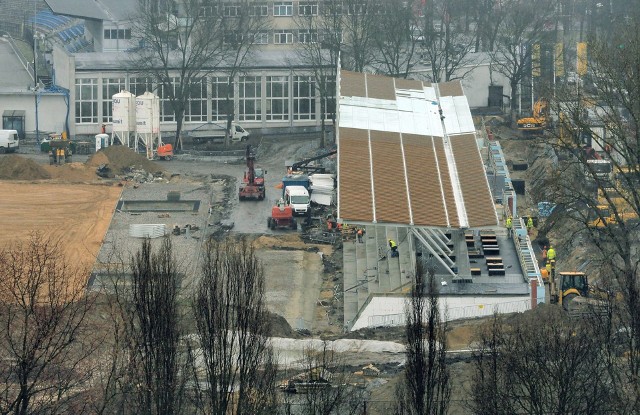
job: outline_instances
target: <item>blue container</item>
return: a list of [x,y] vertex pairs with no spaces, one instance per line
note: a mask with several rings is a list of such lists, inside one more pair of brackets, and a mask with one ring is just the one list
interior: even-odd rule
[[286,187],[291,186],[302,186],[309,190],[310,181],[308,175],[300,174],[296,175],[288,175],[283,177],[282,181],[283,185],[282,196],[284,199],[285,191]]

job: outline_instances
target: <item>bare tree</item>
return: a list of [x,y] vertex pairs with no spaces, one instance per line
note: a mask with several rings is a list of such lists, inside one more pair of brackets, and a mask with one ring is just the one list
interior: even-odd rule
[[[310,77],[306,71],[298,76],[309,76],[309,87],[316,91],[320,99],[321,135],[320,147],[324,148],[326,144],[325,140],[327,135],[326,120],[328,115],[331,119],[335,130],[335,113],[336,75],[340,53],[342,46],[342,2],[338,0],[328,0],[318,5],[319,10],[309,9],[297,14],[294,19],[297,27],[299,44],[296,50],[296,58],[308,67],[312,74]],[[304,83],[299,83],[303,89]]]
[[608,374],[606,359],[602,359],[603,345],[602,332],[588,319],[571,318],[560,306],[542,306],[533,311],[507,319],[496,317],[478,331],[478,351],[474,353],[475,375],[472,390],[474,414],[511,414],[515,413],[538,414],[554,413],[559,414],[595,414],[610,413],[614,409],[611,380]]
[[503,339],[503,319],[495,313],[491,321],[478,328],[475,339],[480,345],[474,353],[475,372],[473,376],[473,385],[471,390],[472,402],[471,406],[474,413],[481,415],[497,415],[513,413],[513,407],[510,402],[502,399],[501,393],[509,387],[508,374],[502,370],[500,355]]
[[375,33],[374,39],[376,58],[373,64],[379,73],[395,77],[407,78],[411,70],[419,61],[417,46],[422,37],[419,33],[413,31],[414,11],[409,3],[391,2],[382,5],[382,12],[376,16],[378,29]]
[[493,69],[509,78],[510,88],[511,106],[512,114],[518,107],[518,89],[523,80],[530,74],[532,50],[532,45],[539,43],[544,36],[546,24],[555,11],[556,0],[506,0],[501,3],[503,8],[504,16],[496,37],[495,48],[491,53]]
[[200,393],[198,405],[204,413],[221,414],[272,414],[276,405],[275,388],[276,365],[273,358],[273,352],[269,343],[270,325],[264,300],[264,275],[253,248],[246,240],[234,241],[230,240],[220,243],[210,240],[205,246],[202,269],[202,278],[194,298],[193,305],[203,369],[202,382],[196,377]]
[[404,379],[399,385],[396,411],[397,415],[412,414],[446,414],[448,409],[451,391],[450,379],[446,359],[447,342],[446,338],[447,322],[441,315],[439,300],[435,278],[435,274],[432,269],[425,273],[422,263],[418,262],[416,266],[416,275],[406,312],[406,330],[407,354]]
[[[371,49],[376,30],[376,16],[384,11],[382,3],[376,0],[343,0],[341,9],[339,9],[342,14],[341,37],[342,45],[341,64],[344,69],[352,70],[358,72],[363,72],[372,62],[373,57],[371,53]],[[340,2],[336,2],[338,8]]]
[[457,1],[440,0],[440,1],[425,2],[422,6],[420,15],[415,18],[413,25],[415,29],[414,36],[418,36],[422,44],[421,52],[430,66],[430,81],[435,82],[448,81],[466,76],[471,70],[460,72],[463,67],[471,63],[468,55],[471,50],[473,42],[473,37],[466,33],[461,23],[461,8]]
[[3,362],[0,368],[0,413],[22,415],[41,413],[82,413],[87,411],[79,397],[90,375],[84,365],[95,348],[85,330],[86,322],[93,303],[93,296],[85,296],[87,270],[74,267],[60,249],[60,241],[48,238],[40,234],[33,234],[27,242],[14,244],[0,251],[0,346],[0,358]]
[[469,9],[475,13],[473,14],[476,28],[475,35],[475,43],[474,47],[476,52],[485,51],[493,51],[495,46],[497,36],[504,18],[507,11],[507,3],[501,2],[497,2],[493,0],[481,0],[475,1],[471,0],[471,4],[467,4]]
[[134,22],[132,35],[138,38],[143,47],[132,57],[132,65],[144,74],[150,75],[158,84],[160,96],[169,103],[164,112],[173,111],[176,124],[176,136],[174,147],[178,149],[187,104],[194,84],[201,80],[207,67],[222,60],[224,56],[223,29],[222,20],[217,12],[218,2],[209,2],[205,4],[198,0],[189,0],[178,2],[171,0],[152,1],[148,0],[139,0],[138,15]]
[[129,288],[118,293],[118,300],[123,308],[123,318],[125,342],[129,360],[127,379],[123,380],[125,390],[131,397],[131,402],[139,414],[166,414],[181,413],[183,405],[185,375],[180,344],[181,334],[178,295],[180,280],[170,240],[167,238],[162,240],[157,252],[153,252],[151,241],[147,239],[142,242],[141,248],[130,261],[131,283]]
[[[640,80],[639,64],[640,36],[637,27],[639,16],[636,9],[627,19],[611,23],[607,36],[599,36],[589,42],[589,72],[581,81],[566,88],[558,88],[552,106],[558,115],[557,128],[548,144],[554,148],[560,160],[557,167],[558,173],[546,183],[555,203],[567,207],[561,217],[577,225],[572,239],[580,241],[588,247],[593,264],[591,281],[597,280],[604,289],[620,294],[615,298],[607,298],[614,316],[600,322],[609,329],[609,336],[618,340],[606,343],[617,349],[622,344],[623,358],[611,359],[612,380],[615,384],[619,406],[616,413],[635,413],[640,409],[640,296],[638,243],[640,208],[640,132],[638,128],[640,117]],[[599,170],[599,165],[611,166],[611,172]],[[607,354],[615,356],[619,350],[610,350]],[[570,172],[562,177],[562,172]]]
[[[251,0],[241,0],[230,4],[220,3],[218,9],[223,15],[221,27],[223,31],[219,34],[224,40],[223,44],[225,52],[224,64],[220,65],[223,73],[227,75],[228,83],[225,92],[226,129],[225,140],[225,145],[229,144],[229,132],[235,119],[234,94],[235,77],[242,71],[246,63],[250,61],[256,51],[254,46],[261,38],[269,35],[271,26],[268,17],[267,3],[256,3]],[[225,7],[229,10],[225,12]]]
[[342,358],[327,342],[323,342],[321,350],[310,347],[303,349],[303,373],[298,373],[291,377],[285,390],[288,394],[284,398],[284,414],[325,415],[355,414],[364,409],[364,394],[362,389],[355,386],[356,380],[352,372]]
[[166,113],[172,110],[176,124],[175,148],[179,148],[184,119],[192,93],[200,94],[208,74],[217,69],[226,68],[229,76],[229,87],[227,91],[227,124],[229,128],[234,117],[233,106],[228,103],[233,93],[232,83],[235,76],[250,54],[251,47],[255,42],[257,34],[265,29],[266,19],[260,14],[256,16],[256,6],[249,0],[231,3],[220,0],[187,0],[183,1],[165,0],[157,1],[139,0],[138,16],[134,20],[133,33],[143,46],[133,56],[132,66],[142,73],[149,75],[158,83],[160,96],[169,104],[163,109]]

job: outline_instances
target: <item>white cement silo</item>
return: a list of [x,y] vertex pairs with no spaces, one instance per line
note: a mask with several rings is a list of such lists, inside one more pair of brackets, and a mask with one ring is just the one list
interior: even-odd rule
[[111,145],[117,140],[123,145],[130,146],[130,141],[131,137],[135,136],[136,128],[136,95],[124,90],[118,93],[117,93],[112,96],[112,128]]
[[160,124],[159,97],[148,91],[136,98],[136,150],[137,152],[138,142],[142,142],[145,145],[148,159],[152,159],[157,146],[161,145],[160,128]]

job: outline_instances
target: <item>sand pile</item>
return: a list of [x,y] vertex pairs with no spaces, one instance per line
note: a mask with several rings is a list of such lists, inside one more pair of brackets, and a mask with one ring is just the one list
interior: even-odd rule
[[51,175],[43,167],[33,160],[16,155],[10,155],[6,156],[0,157],[0,179],[13,180],[31,180],[50,179]]
[[116,145],[101,150],[90,157],[86,164],[91,167],[96,168],[101,165],[107,165],[114,174],[124,174],[134,169],[143,170],[149,173],[154,174],[164,170],[161,166],[154,162],[149,160],[144,156],[125,146]]
[[96,169],[83,163],[77,162],[67,163],[63,165],[44,165],[43,168],[50,174],[52,179],[63,182],[80,183],[93,182],[100,179],[96,174]]

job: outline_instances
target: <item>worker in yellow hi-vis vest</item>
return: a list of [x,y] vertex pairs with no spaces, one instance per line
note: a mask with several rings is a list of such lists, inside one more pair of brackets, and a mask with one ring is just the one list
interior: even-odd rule
[[530,217],[527,219],[526,226],[528,234],[531,234],[531,230],[532,230],[534,226],[532,217]]
[[547,260],[550,261],[555,261],[556,257],[556,252],[553,246],[550,246],[548,250],[547,251]]

